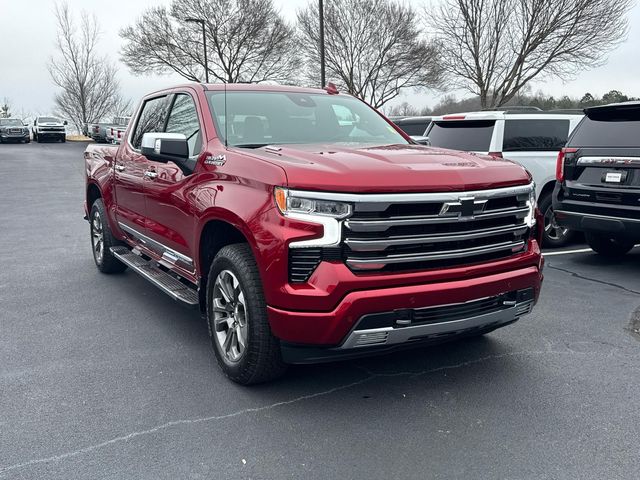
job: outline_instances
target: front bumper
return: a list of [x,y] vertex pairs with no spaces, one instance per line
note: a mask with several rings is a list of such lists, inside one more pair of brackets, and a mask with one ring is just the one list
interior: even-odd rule
[[[528,313],[538,297],[543,276],[538,266],[530,266],[505,272],[454,281],[356,291],[349,292],[331,312],[312,312],[290,311],[268,306],[269,319],[273,333],[290,347],[321,347],[328,356],[335,357],[337,353],[349,354],[352,349],[379,348],[406,344],[421,339],[428,339],[462,332],[472,329],[492,328],[515,321],[521,315]],[[465,317],[465,304],[488,299],[499,299],[514,292],[530,290],[530,297],[520,302],[515,298],[507,301],[516,303],[485,313],[471,309]],[[426,310],[451,305],[461,306],[462,316],[452,317],[443,311],[427,323],[420,320]],[[371,316],[390,316],[393,320],[393,327],[386,323],[380,328],[370,321]],[[383,337],[384,342],[374,341]],[[317,351],[311,357],[318,357]]]
[[1,134],[0,132],[0,137],[4,140],[23,140],[31,138],[29,132],[23,133],[14,133],[2,132]]

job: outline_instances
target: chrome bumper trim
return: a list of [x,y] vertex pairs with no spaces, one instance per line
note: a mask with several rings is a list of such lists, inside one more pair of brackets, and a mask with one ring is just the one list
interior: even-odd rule
[[496,324],[496,326],[517,320],[520,316],[530,313],[533,306],[534,300],[529,300],[499,311],[463,319],[444,322],[402,327],[387,327],[372,329],[352,331],[345,341],[338,349],[342,350],[372,346],[386,346],[405,343],[411,340],[416,339],[450,333]]

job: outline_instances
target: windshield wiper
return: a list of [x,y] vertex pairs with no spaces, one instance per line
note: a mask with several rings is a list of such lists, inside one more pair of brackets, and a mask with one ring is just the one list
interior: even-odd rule
[[245,144],[239,144],[233,145],[233,147],[255,149],[265,147],[271,144],[267,143],[247,143]]

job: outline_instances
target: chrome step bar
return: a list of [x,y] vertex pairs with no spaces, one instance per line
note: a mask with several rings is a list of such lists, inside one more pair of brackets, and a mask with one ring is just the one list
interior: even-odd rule
[[175,300],[184,304],[190,307],[197,307],[199,304],[199,298],[198,293],[195,288],[190,287],[181,282],[173,276],[158,267],[155,262],[146,260],[140,256],[134,253],[129,248],[122,246],[110,248],[111,253],[119,260]]

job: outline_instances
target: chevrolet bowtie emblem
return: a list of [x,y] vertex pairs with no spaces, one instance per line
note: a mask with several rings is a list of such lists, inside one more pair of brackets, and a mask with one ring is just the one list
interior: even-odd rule
[[486,206],[487,200],[477,200],[473,197],[462,197],[456,202],[448,202],[444,203],[439,214],[441,216],[452,216],[456,214],[461,218],[465,218],[472,217],[483,212]]

